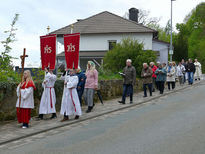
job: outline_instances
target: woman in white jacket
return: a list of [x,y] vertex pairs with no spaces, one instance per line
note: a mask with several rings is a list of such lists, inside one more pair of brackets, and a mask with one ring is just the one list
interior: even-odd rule
[[27,71],[24,71],[24,77],[23,82],[18,85],[17,90],[17,95],[18,97],[16,105],[17,111],[17,118],[19,123],[23,123],[22,128],[27,128],[29,127],[29,123],[31,111],[34,107],[34,100],[33,91],[36,89],[29,70],[25,70]]
[[202,73],[201,69],[201,65],[196,58],[194,64],[195,65],[195,69],[196,69],[194,76],[195,80],[198,80],[196,79],[200,80]]
[[176,73],[175,74],[176,70],[174,66],[173,68],[172,62],[170,62],[168,67],[167,68],[167,79],[168,87],[169,91],[171,88],[170,87],[170,83],[172,85],[172,89],[176,88],[175,87],[175,83]]

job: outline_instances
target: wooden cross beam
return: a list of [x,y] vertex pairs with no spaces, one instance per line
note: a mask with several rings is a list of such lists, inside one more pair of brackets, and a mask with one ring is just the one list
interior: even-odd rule
[[26,48],[24,48],[23,53],[24,54],[20,56],[21,60],[22,71],[21,72],[21,79],[23,83],[23,76],[24,70],[25,58],[29,56],[27,55],[26,54]]
[[24,48],[23,55],[20,56],[21,60],[22,69],[24,67],[25,59],[25,57],[28,57],[28,55],[26,55],[26,48]]

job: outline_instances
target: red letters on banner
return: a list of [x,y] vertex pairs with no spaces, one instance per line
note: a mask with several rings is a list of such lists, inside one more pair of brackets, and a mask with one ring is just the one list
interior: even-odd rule
[[52,35],[40,36],[41,55],[42,69],[43,70],[46,68],[44,67],[49,67],[51,69],[55,69],[56,57],[56,34],[50,34]]
[[67,65],[67,68],[70,69],[74,68],[76,69],[78,68],[79,52],[80,35],[80,33],[77,33],[73,34],[68,34],[64,35],[64,41],[65,57]]

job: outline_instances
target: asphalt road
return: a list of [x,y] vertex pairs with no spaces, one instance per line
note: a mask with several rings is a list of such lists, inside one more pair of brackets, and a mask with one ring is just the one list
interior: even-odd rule
[[25,139],[21,141],[23,145],[14,146],[4,150],[0,150],[0,154],[6,153],[19,154],[97,154],[205,154],[205,85],[201,84],[201,85],[177,92],[142,105],[107,115],[98,118],[61,129],[60,133],[55,133],[47,134],[33,140]]

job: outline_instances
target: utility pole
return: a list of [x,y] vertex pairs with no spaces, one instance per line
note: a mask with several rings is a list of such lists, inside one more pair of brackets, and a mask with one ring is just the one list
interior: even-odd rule
[[176,1],[175,0],[171,0],[171,33],[170,44],[170,48],[169,52],[170,56],[170,62],[172,62],[173,49],[172,42],[172,1]]

